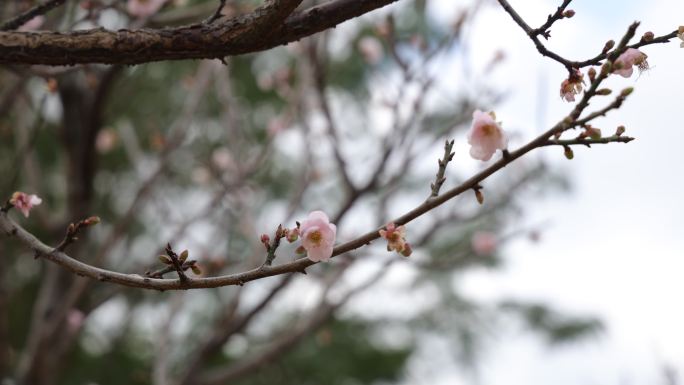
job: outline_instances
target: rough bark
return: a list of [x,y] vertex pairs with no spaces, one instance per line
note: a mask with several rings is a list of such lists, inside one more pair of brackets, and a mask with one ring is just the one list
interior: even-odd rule
[[332,27],[345,21],[397,1],[393,0],[336,0],[292,14],[285,20],[270,26],[268,21],[277,20],[266,6],[251,13],[224,21],[220,19],[213,23],[202,23],[177,28],[126,30],[110,31],[103,28],[68,32],[0,32],[0,63],[17,64],[71,65],[84,63],[135,64],[166,60],[199,59],[220,59],[229,56],[261,51],[292,42]]

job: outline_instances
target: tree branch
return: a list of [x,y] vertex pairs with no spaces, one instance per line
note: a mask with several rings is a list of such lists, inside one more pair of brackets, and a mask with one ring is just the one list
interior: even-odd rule
[[[567,68],[581,68],[593,65],[600,65],[602,61],[608,58],[608,56],[616,51],[603,52],[593,58],[581,61],[574,61],[567,59],[552,51],[546,48],[539,38],[539,30],[549,24],[547,28],[558,19],[553,19],[555,15],[551,16],[543,26],[538,29],[532,29],[506,0],[498,0],[500,5],[523,30],[533,42],[535,46],[540,54],[558,62],[562,64]],[[651,40],[642,40],[634,44],[625,46],[622,48],[638,48],[647,45],[659,43],[666,43],[677,36],[678,30],[672,32],[655,38]],[[569,1],[566,0],[559,8],[559,11],[562,11]]]
[[[0,32],[0,63],[62,65],[71,65],[85,63],[126,64],[137,64],[165,60],[200,59],[220,59],[224,57],[266,50],[281,45],[286,44],[335,26],[343,22],[399,0],[336,0],[289,15],[281,25],[272,25],[299,4],[300,0],[281,0],[278,7],[261,7],[250,13],[220,23],[191,25],[182,27],[156,30],[149,29],[109,31],[103,28],[68,32]],[[262,34],[267,28],[273,28],[270,33]]]

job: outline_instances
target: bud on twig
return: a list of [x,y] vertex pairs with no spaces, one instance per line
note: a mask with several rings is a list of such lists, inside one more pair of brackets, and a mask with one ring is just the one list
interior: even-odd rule
[[594,82],[596,77],[596,71],[594,67],[591,67],[588,71],[588,75],[591,82]]
[[625,97],[629,95],[633,92],[634,88],[632,87],[627,87],[621,91],[621,96],[624,97]]
[[654,33],[650,31],[648,31],[644,33],[641,39],[643,41],[644,41],[648,42],[653,40],[654,38]]
[[571,9],[567,9],[569,10],[565,10],[562,15],[566,18],[571,18],[575,15],[575,11]]
[[612,90],[607,88],[603,88],[596,91],[597,96],[598,95],[600,95],[604,96],[608,95],[612,93]]
[[625,127],[622,125],[621,125],[617,127],[615,134],[617,136],[621,136],[625,131]]
[[603,55],[604,54],[614,47],[615,43],[615,41],[614,40],[610,40],[606,42],[602,50]]
[[571,148],[571,147],[566,145],[565,147],[564,145],[564,154],[567,159],[571,160],[574,158],[574,154],[572,149]]
[[482,189],[477,188],[474,190],[476,198],[479,204],[482,205],[484,202],[484,196],[481,190]]

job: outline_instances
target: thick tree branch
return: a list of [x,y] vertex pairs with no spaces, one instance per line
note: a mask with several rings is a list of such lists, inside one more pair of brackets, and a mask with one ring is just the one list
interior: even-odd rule
[[[281,45],[286,44],[335,26],[345,21],[397,1],[393,0],[336,0],[292,14],[280,25],[270,25],[299,4],[299,0],[281,0],[282,6],[274,8],[267,6],[259,8],[253,12],[220,23],[204,24],[195,24],[178,28],[154,30],[150,29],[112,31],[103,29],[66,32],[0,32],[0,64],[27,64],[70,65],[82,63],[135,64],[165,60],[200,59],[220,59],[224,57],[266,50]],[[267,34],[261,33],[272,27]]]

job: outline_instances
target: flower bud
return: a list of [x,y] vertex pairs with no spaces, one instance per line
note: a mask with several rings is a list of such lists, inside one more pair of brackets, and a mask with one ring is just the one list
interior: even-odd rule
[[654,38],[654,33],[650,31],[648,31],[644,33],[641,39],[643,41],[652,41]]
[[475,190],[475,195],[478,202],[481,206],[484,202],[484,196],[480,188]]
[[621,91],[621,96],[624,97],[625,97],[629,95],[633,92],[634,88],[632,87],[627,87]]
[[569,10],[565,10],[562,15],[566,18],[571,18],[575,15],[575,11],[571,9],[567,9]]
[[596,77],[596,71],[594,67],[591,67],[588,71],[588,75],[591,82],[594,82]]
[[611,72],[612,66],[610,62],[605,62],[601,68],[601,76],[606,76]]
[[409,257],[412,253],[412,249],[411,245],[407,242],[406,242],[402,251],[401,250],[401,254],[405,257]]
[[602,53],[606,53],[615,46],[615,42],[614,40],[610,40],[606,42],[602,50]]
[[568,146],[564,146],[564,154],[567,159],[571,160],[574,158],[574,154],[572,149]]
[[99,217],[97,216],[91,216],[83,221],[83,225],[86,226],[92,226],[97,225],[101,221]]
[[188,250],[186,249],[179,255],[179,259],[181,263],[186,262],[184,261],[188,258],[189,254]]
[[299,229],[297,228],[295,228],[290,230],[288,235],[287,237],[287,241],[290,243],[296,242],[299,237]]
[[194,264],[191,267],[192,272],[196,275],[201,275],[202,273],[202,272],[198,265]]
[[158,257],[159,261],[163,263],[168,265],[172,264],[172,262],[169,258],[168,256],[163,255],[159,255]]
[[597,96],[598,95],[603,95],[603,96],[611,94],[612,90],[607,88],[603,88],[596,91]]
[[617,127],[615,134],[617,136],[621,136],[625,131],[626,130],[624,126],[622,125],[621,125]]

